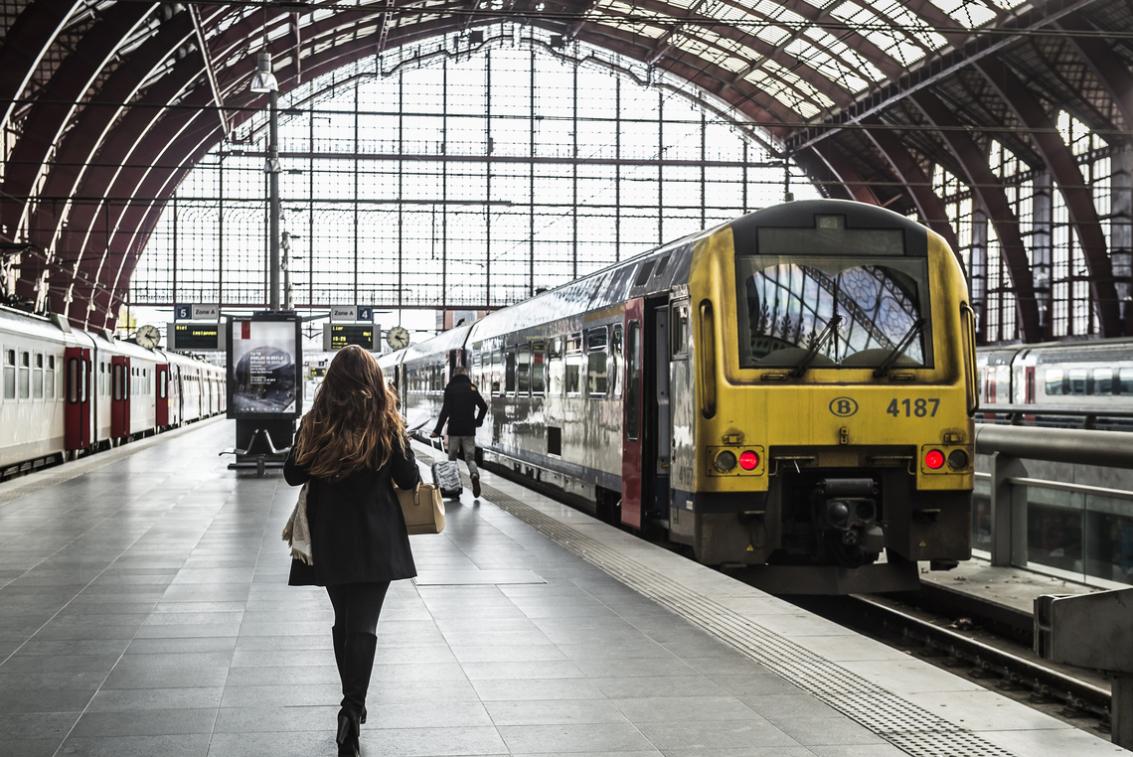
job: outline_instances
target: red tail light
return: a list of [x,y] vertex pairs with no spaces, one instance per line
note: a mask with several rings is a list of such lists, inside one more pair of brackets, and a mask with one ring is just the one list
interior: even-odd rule
[[740,454],[739,459],[740,468],[750,471],[755,469],[758,467],[760,459],[758,454],[754,451],[750,450],[746,450]]
[[927,468],[931,470],[939,470],[944,466],[946,458],[943,452],[937,449],[931,449],[925,453],[924,459],[924,463]]

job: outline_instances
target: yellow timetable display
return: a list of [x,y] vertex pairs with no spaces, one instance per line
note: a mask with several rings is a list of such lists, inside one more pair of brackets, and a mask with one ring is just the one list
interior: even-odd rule
[[375,337],[376,329],[373,324],[363,323],[332,323],[324,325],[324,349],[328,351],[337,351],[349,345],[357,345],[371,351],[375,349]]
[[167,343],[172,349],[192,351],[215,351],[221,349],[224,335],[222,325],[215,322],[203,322],[179,321],[168,325]]

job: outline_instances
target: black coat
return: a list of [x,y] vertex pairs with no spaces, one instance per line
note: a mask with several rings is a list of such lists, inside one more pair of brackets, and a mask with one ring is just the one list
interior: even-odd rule
[[362,469],[342,479],[328,479],[310,476],[294,459],[294,447],[285,464],[284,477],[292,487],[308,483],[307,500],[313,567],[293,559],[289,585],[333,585],[349,583],[381,582],[415,577],[416,571],[403,515],[392,486],[393,482],[403,489],[412,489],[420,480],[414,454],[407,444],[405,452],[395,451],[386,465],[377,470]]
[[488,409],[486,403],[467,375],[456,375],[445,388],[443,407],[435,431],[439,436],[447,420],[448,428],[447,433],[451,436],[474,436],[476,428],[480,426]]

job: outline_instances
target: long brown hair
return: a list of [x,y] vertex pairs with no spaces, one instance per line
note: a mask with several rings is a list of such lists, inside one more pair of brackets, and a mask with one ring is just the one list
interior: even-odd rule
[[350,345],[339,351],[331,363],[309,413],[304,418],[295,442],[295,458],[311,475],[324,478],[338,478],[363,468],[378,469],[387,463],[394,449],[405,450],[405,426],[398,412],[396,398],[385,382],[381,368],[373,355],[357,345]]

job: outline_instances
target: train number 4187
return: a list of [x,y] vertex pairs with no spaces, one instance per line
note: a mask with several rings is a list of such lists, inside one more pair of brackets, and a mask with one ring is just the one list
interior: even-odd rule
[[895,398],[890,401],[886,413],[895,417],[936,417],[940,404],[940,398],[921,398],[913,400],[908,398],[899,400]]

